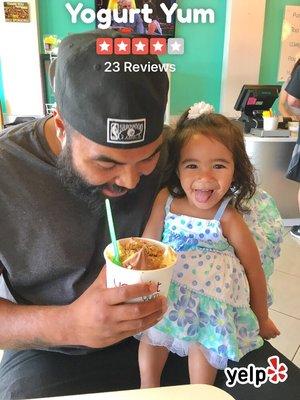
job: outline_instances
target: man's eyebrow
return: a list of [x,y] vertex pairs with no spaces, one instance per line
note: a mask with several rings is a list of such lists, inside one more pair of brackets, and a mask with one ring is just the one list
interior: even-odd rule
[[[127,163],[123,163],[113,159],[107,156],[103,155],[100,155],[92,159],[95,161],[97,161],[111,163],[118,165],[124,165]],[[158,146],[151,155],[144,159],[139,162],[145,161],[148,159],[149,159],[155,155],[159,152],[161,151],[162,145],[162,144]]]
[[160,144],[154,151],[150,156],[143,160],[142,161],[146,160],[152,157],[161,151],[163,144]]

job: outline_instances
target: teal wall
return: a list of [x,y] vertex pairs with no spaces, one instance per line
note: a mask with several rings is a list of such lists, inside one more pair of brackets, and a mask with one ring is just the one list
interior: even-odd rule
[[0,61],[0,101],[2,108],[2,110],[5,114],[6,110],[6,103],[5,101],[4,90],[2,77],[1,60]]
[[[185,54],[180,56],[166,56],[162,57],[162,61],[176,64],[176,72],[172,75],[171,108],[171,114],[179,114],[186,108],[195,102],[202,100],[212,103],[217,110],[219,107],[222,67],[226,8],[226,0],[201,0],[201,5],[199,0],[181,0],[179,3],[180,8],[212,8],[215,12],[216,16],[216,20],[215,24],[176,24],[176,37],[181,37],[185,39]],[[65,1],[59,0],[39,0],[40,26],[41,40],[44,34],[55,34],[62,38],[66,36],[70,33],[85,31],[94,28],[95,24],[87,25],[79,21],[76,25],[72,24],[69,12],[65,8]],[[93,7],[95,0],[81,0],[85,7]],[[69,1],[74,7],[78,4],[77,0]]]
[[[179,114],[187,107],[197,101],[202,99],[212,103],[218,110],[219,106],[221,80],[226,11],[226,0],[201,0],[201,5],[198,0],[180,0],[179,4],[181,8],[211,8],[215,10],[216,16],[216,24],[183,24],[177,23],[176,30],[176,36],[185,38],[185,54],[181,56],[162,56],[162,61],[176,64],[176,71],[172,77],[171,114]],[[284,9],[286,5],[299,5],[299,0],[267,0],[263,43],[259,82],[263,84],[277,84],[277,78],[280,52],[282,23],[284,15]],[[65,8],[66,0],[39,0],[40,28],[41,43],[44,34],[55,34],[62,38],[69,34],[93,29],[95,24],[87,25],[81,22],[72,25],[69,13]],[[0,99],[5,108],[1,68],[0,63]],[[85,7],[94,7],[94,0],[81,0]],[[78,0],[69,0],[74,7],[78,4]]]
[[286,5],[300,5],[300,0],[266,0],[266,11],[263,41],[262,53],[260,71],[260,77],[259,82],[262,84],[274,84],[279,83],[277,79],[278,75],[279,62],[281,46],[281,41],[282,25],[284,17]]
[[[38,0],[40,40],[40,52],[44,54],[43,41],[44,35],[54,34],[58,36],[59,39],[62,39],[70,34],[80,32],[87,31],[93,29],[95,25],[88,25],[83,23],[79,17],[77,24],[72,24],[70,15],[64,5],[68,2],[64,0]],[[48,103],[53,103],[55,100],[53,92],[50,86],[48,78],[45,83],[46,98]],[[84,6],[83,8],[94,8],[95,3],[94,0],[81,0]],[[75,9],[79,1],[75,0],[70,0],[68,1]],[[48,63],[44,66],[47,67]]]
[[176,28],[176,37],[181,37],[185,39],[185,54],[180,56],[164,56],[162,60],[176,64],[176,72],[172,75],[171,108],[171,114],[175,115],[180,114],[189,106],[201,100],[211,103],[218,111],[220,103],[220,96],[222,73],[222,67],[224,40],[226,9],[226,0],[222,1],[218,0],[202,0],[201,3],[196,0],[184,0],[178,3],[182,9],[189,8],[212,8],[215,12],[215,24],[183,24],[177,23]]
[[[95,25],[92,27],[81,22],[80,18],[77,24],[71,24],[71,17],[69,13],[65,7],[65,4],[68,2],[75,8],[80,1],[76,0],[38,0],[40,33],[41,52],[43,52],[43,34],[56,34],[61,39],[71,33],[83,32],[94,28]],[[94,8],[95,0],[81,0],[80,2],[83,3],[84,7]]]

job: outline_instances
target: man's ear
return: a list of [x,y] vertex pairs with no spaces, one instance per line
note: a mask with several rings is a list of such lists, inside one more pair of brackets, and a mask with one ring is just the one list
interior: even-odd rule
[[59,114],[60,113],[56,110],[53,110],[53,116],[56,130],[56,134],[57,138],[60,142],[62,149],[65,145],[66,141],[66,135],[65,126],[63,120]]

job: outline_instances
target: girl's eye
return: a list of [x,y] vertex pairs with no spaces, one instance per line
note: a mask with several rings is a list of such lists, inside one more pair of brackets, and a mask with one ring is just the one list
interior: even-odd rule
[[216,164],[212,167],[215,169],[221,169],[226,168],[226,166],[222,164]]
[[196,169],[197,167],[197,165],[195,164],[188,164],[184,167],[187,169]]

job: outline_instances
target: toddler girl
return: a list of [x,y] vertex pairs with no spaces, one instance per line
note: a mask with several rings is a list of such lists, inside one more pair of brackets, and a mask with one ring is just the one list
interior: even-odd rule
[[[173,275],[168,296],[169,307],[162,320],[155,326],[140,334],[139,361],[141,377],[141,387],[159,386],[161,374],[170,350],[181,356],[188,356],[190,383],[213,384],[218,369],[225,369],[229,360],[237,361],[247,353],[262,346],[264,339],[275,338],[280,333],[268,315],[266,281],[257,246],[242,216],[249,211],[247,205],[255,193],[256,188],[252,166],[245,150],[243,136],[238,127],[222,115],[214,113],[212,106],[201,102],[193,106],[183,114],[170,141],[170,166],[167,187],[158,194],[143,236],[160,240],[172,246],[178,252],[178,260]],[[281,221],[275,205],[267,194],[260,192],[256,201],[256,209],[264,203],[264,211],[275,220],[273,232],[277,225],[281,230]],[[274,251],[272,255],[261,254],[269,263],[278,253],[278,239],[274,239],[273,244],[260,247]],[[254,217],[252,209],[249,222],[265,224],[265,216]],[[258,229],[254,234],[258,241],[260,235]],[[269,206],[273,211],[267,212]],[[272,242],[270,236],[267,241]]]

